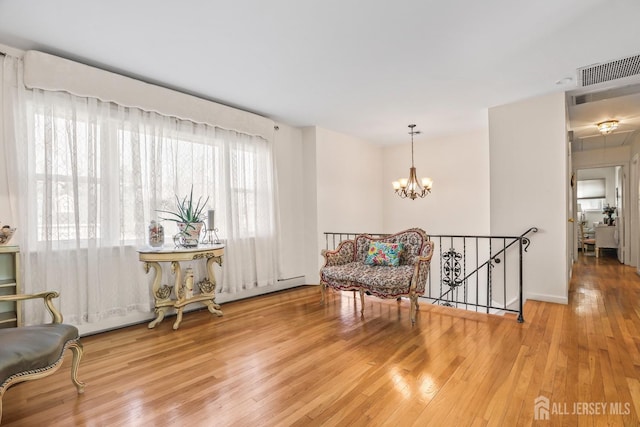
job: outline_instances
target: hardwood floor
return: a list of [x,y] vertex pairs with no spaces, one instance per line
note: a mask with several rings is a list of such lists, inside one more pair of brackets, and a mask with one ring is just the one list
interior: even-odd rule
[[[611,257],[582,257],[575,266],[568,306],[532,301],[525,303],[525,324],[518,324],[515,319],[462,311],[421,303],[416,326],[410,326],[409,303],[367,297],[364,320],[359,314],[359,301],[351,292],[329,293],[327,304],[321,305],[318,287],[305,287],[223,305],[224,317],[218,318],[205,311],[187,313],[178,332],[171,329],[172,317],[150,331],[145,324],[83,338],[85,353],[80,369],[80,379],[87,383],[85,395],[77,395],[70,379],[70,356],[56,374],[40,380],[19,384],[9,389],[4,396],[3,426],[162,426],[167,425],[212,426],[390,426],[639,425],[640,402],[640,279],[632,268],[623,266]],[[534,400],[541,395],[549,399],[549,421],[534,421]]]

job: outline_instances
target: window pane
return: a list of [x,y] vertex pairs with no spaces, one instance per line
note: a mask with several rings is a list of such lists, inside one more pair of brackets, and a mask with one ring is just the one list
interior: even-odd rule
[[606,196],[605,179],[592,179],[590,180],[582,180],[578,181],[577,190],[577,198],[580,199],[596,198],[597,199],[605,198]]
[[579,199],[578,204],[583,211],[597,211],[602,212],[603,207],[605,199]]

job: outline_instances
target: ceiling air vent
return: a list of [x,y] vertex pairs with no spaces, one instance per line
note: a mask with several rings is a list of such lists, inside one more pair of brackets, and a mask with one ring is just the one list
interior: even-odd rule
[[599,64],[589,66],[578,69],[578,82],[579,86],[584,87],[605,82],[635,75],[640,75],[640,55],[633,56]]
[[590,101],[590,99],[589,94],[585,94],[583,95],[579,95],[574,97],[574,105],[578,105],[586,103]]
[[640,93],[640,83],[638,84],[626,85],[596,92],[593,92],[572,96],[573,104],[571,105],[578,105],[592,102],[638,94]]

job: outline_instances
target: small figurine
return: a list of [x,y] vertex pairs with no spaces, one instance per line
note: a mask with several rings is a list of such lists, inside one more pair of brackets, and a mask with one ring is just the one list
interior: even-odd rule
[[189,299],[193,297],[193,292],[194,276],[193,269],[189,266],[186,270],[185,274],[184,291],[185,289],[184,295],[186,299]]

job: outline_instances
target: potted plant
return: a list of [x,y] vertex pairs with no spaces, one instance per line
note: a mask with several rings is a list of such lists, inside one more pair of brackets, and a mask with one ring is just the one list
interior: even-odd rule
[[607,215],[608,217],[605,222],[606,224],[611,225],[609,226],[614,225],[612,215],[616,213],[616,207],[612,207],[607,204],[603,209],[603,214]]
[[193,185],[189,194],[181,199],[176,194],[176,208],[174,211],[166,210],[157,210],[157,212],[163,213],[169,215],[169,217],[161,217],[161,219],[176,222],[180,231],[174,238],[177,242],[186,247],[193,247],[198,246],[199,236],[204,223],[203,213],[209,198],[208,196],[202,203],[202,197],[198,198],[197,202],[194,202],[193,193]]

